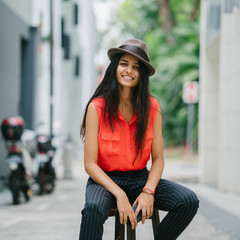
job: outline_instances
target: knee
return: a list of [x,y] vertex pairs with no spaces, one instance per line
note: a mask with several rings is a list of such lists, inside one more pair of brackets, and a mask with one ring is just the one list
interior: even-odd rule
[[196,212],[199,207],[199,200],[197,196],[192,190],[188,189],[188,190],[185,194],[183,199],[184,205],[184,207],[190,209],[195,210],[196,210]]

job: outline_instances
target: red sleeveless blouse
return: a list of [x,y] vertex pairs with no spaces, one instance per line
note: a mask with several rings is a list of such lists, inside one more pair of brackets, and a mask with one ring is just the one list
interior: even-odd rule
[[119,111],[118,112],[119,121],[115,118],[115,126],[113,132],[108,121],[106,122],[104,118],[104,112],[105,102],[104,98],[97,98],[92,100],[96,108],[98,116],[99,122],[98,147],[98,165],[105,171],[109,172],[117,170],[119,171],[123,171],[140,170],[146,167],[147,163],[150,158],[151,148],[153,136],[154,123],[156,118],[159,105],[158,101],[154,97],[150,97],[151,104],[148,127],[147,127],[144,144],[143,143],[142,155],[140,151],[134,163],[137,150],[135,143],[135,138],[134,138],[136,130],[137,116],[135,113],[128,124]]

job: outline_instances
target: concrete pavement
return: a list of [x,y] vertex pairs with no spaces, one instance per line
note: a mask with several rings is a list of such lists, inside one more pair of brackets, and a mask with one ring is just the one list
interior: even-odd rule
[[179,239],[185,240],[186,239],[199,239],[208,240],[212,239],[235,240],[240,240],[240,196],[231,193],[221,192],[215,188],[200,184],[198,183],[199,175],[199,167],[196,159],[170,159],[165,159],[165,168],[163,176],[168,179],[171,179],[190,188],[198,195],[200,202],[199,210],[196,216],[190,225]]

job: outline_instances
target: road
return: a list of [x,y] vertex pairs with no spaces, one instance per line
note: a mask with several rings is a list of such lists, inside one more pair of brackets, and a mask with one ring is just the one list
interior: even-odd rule
[[80,181],[59,181],[54,193],[50,195],[38,196],[33,196],[30,202],[26,203],[23,200],[23,203],[16,206],[11,205],[11,194],[5,193],[4,201],[1,201],[0,210],[0,240],[11,240],[15,239],[22,240],[62,240],[77,239],[78,237],[80,218],[80,211],[82,207],[84,195],[84,191],[83,184],[80,184]]

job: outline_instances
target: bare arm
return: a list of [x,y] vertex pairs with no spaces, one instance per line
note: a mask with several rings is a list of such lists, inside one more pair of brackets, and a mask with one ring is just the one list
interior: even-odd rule
[[[148,179],[145,185],[145,188],[147,188],[153,191],[155,191],[156,187],[159,182],[161,178],[164,167],[163,147],[162,130],[162,120],[161,111],[159,107],[156,119],[154,125],[154,132],[153,137],[151,154],[152,156],[152,165],[149,174]],[[142,210],[142,223],[144,223],[146,218],[149,218],[153,213],[153,209],[154,199],[153,195],[144,193],[141,193],[134,203],[134,205],[138,203],[138,207],[135,212],[136,216],[137,216],[140,210]]]
[[150,189],[154,191],[161,178],[164,167],[163,147],[162,127],[162,119],[161,112],[160,108],[159,108],[154,126],[154,133],[152,145],[152,153],[151,151],[152,157],[152,165],[150,170],[148,179],[146,184],[145,187]]
[[97,112],[95,107],[93,103],[90,103],[88,109],[86,119],[86,129],[84,149],[84,160],[85,170],[94,181],[105,188],[112,193],[115,197],[117,201],[118,210],[120,215],[120,222],[126,224],[128,216],[130,220],[133,228],[137,225],[137,221],[134,213],[127,197],[127,196],[123,190],[109,178],[107,174],[97,165],[98,149],[98,140],[99,124]]

